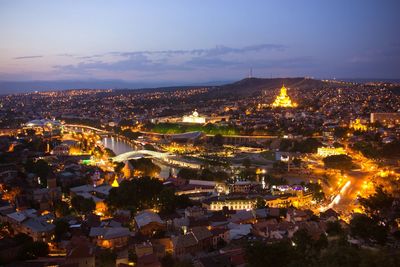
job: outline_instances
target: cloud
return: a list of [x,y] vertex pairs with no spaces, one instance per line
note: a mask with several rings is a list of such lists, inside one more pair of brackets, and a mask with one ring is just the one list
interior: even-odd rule
[[17,60],[26,59],[43,58],[42,57],[44,56],[38,55],[31,55],[33,56],[28,56],[14,57],[13,59]]
[[81,60],[75,64],[53,66],[56,70],[69,73],[80,73],[97,71],[120,72],[132,71],[157,73],[158,72],[181,71],[186,71],[200,69],[235,68],[247,68],[250,60],[248,56],[254,54],[258,55],[256,58],[263,57],[267,54],[280,53],[286,49],[286,46],[278,44],[259,44],[257,45],[247,46],[240,48],[236,48],[219,45],[212,48],[202,49],[178,50],[139,51],[114,51],[108,53],[76,57]]

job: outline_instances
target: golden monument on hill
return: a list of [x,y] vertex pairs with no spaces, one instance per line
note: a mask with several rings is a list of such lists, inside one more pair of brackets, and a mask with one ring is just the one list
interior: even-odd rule
[[281,107],[290,108],[297,107],[297,104],[291,101],[290,97],[287,94],[287,90],[285,86],[283,85],[280,90],[280,94],[276,97],[275,101],[272,103],[272,107]]

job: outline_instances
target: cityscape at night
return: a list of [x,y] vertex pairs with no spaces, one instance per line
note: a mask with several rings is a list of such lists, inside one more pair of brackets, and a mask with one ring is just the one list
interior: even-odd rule
[[400,265],[400,7],[398,0],[344,0],[192,1],[170,0],[133,1],[123,0],[52,1],[4,0],[0,2],[0,173],[0,266],[11,267],[282,267],[302,266],[319,267],[396,267]]

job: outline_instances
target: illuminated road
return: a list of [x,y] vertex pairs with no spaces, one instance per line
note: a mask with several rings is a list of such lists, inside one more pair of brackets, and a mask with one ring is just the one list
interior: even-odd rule
[[371,178],[380,174],[376,164],[372,160],[368,159],[363,156],[348,149],[347,150],[348,155],[352,157],[353,161],[360,166],[360,169],[345,172],[343,176],[338,175],[340,178],[338,182],[339,186],[336,191],[332,194],[331,201],[329,204],[321,208],[321,210],[325,210],[331,208],[344,215],[348,215],[355,210],[358,210],[357,196],[365,197],[374,191],[374,187]]

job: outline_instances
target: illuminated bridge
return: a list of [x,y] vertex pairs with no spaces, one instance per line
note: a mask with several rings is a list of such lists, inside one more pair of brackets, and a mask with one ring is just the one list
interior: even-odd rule
[[163,152],[159,152],[148,150],[138,150],[136,151],[130,151],[119,155],[111,159],[114,160],[112,161],[119,162],[124,161],[132,159],[136,159],[144,157],[148,157],[155,158],[163,160],[165,160],[169,157],[173,156],[172,154]]
[[170,153],[164,152],[160,152],[148,150],[138,150],[136,151],[130,151],[119,155],[111,159],[115,162],[123,162],[127,160],[133,159],[137,159],[145,157],[146,158],[153,158],[161,161],[167,164],[176,166],[180,167],[200,169],[203,163],[195,160],[183,159]]

